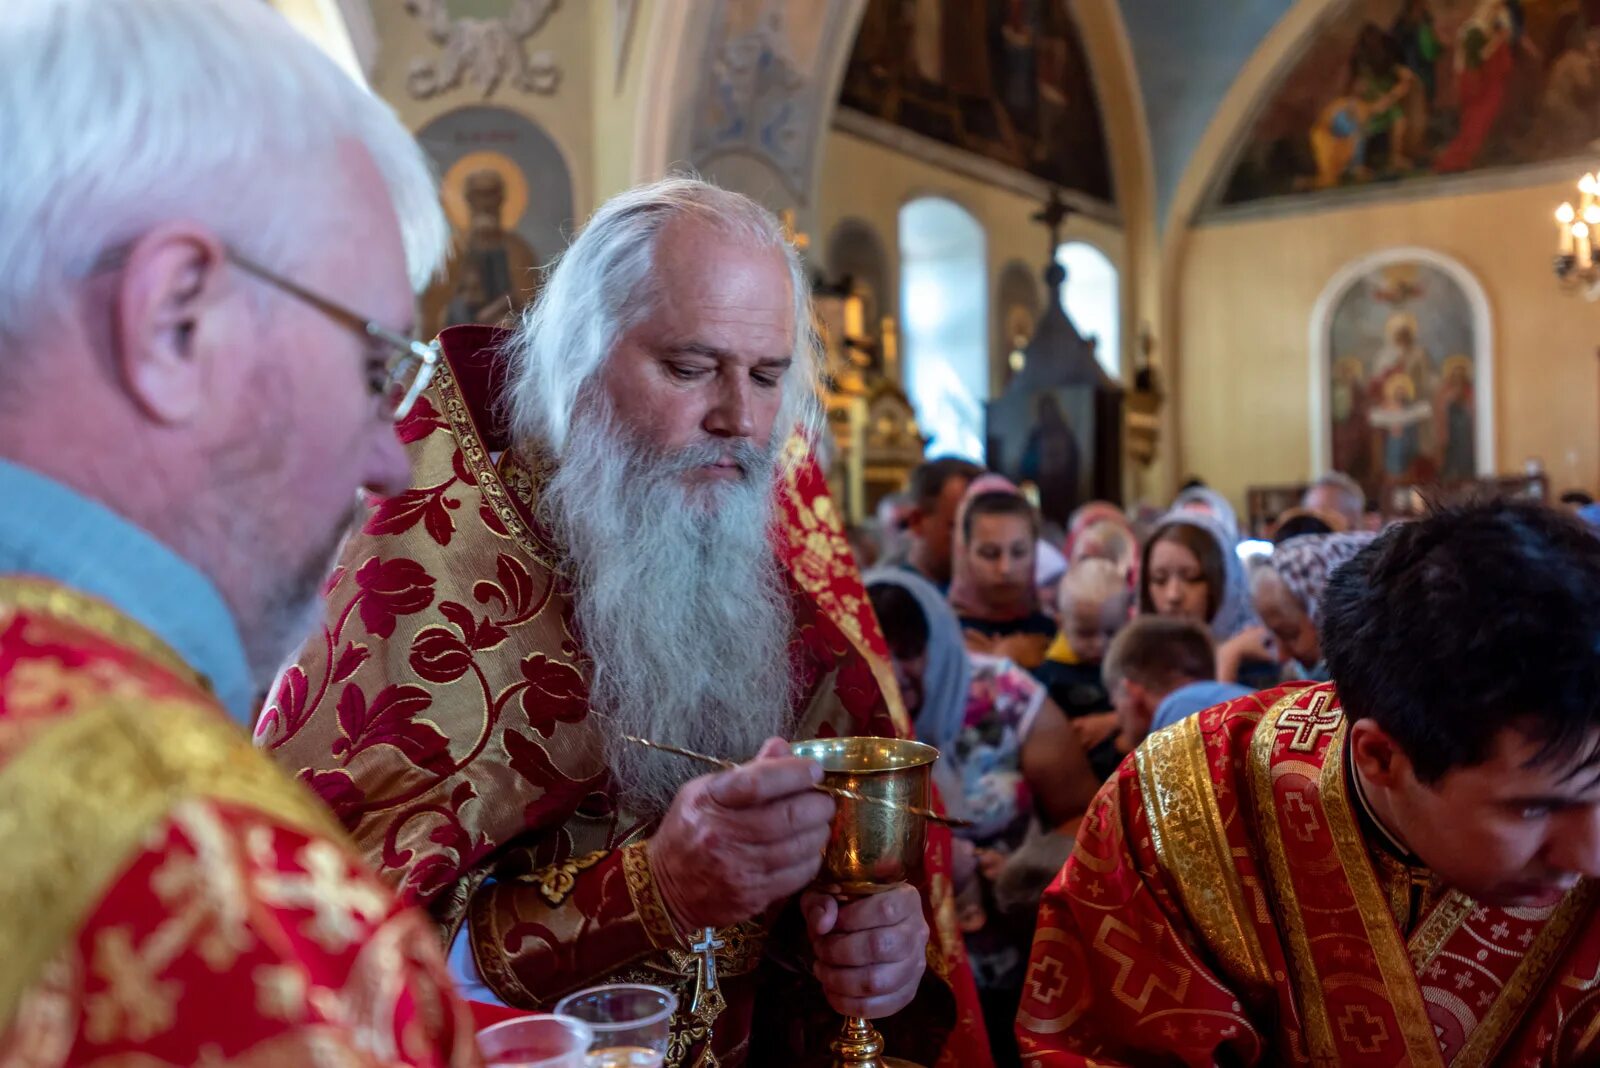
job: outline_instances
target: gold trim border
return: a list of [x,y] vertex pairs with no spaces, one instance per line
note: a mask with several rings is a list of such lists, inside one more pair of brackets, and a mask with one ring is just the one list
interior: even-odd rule
[[1289,943],[1287,957],[1297,1001],[1304,1019],[1306,1045],[1313,1064],[1338,1065],[1338,1056],[1307,931],[1294,888],[1277,813],[1272,762],[1280,715],[1290,711],[1305,691],[1297,691],[1279,699],[1258,723],[1250,741],[1248,775],[1256,806],[1257,822],[1262,829],[1269,860],[1268,881],[1273,890],[1271,899]]
[[654,878],[648,854],[647,841],[637,841],[621,847],[621,861],[625,885],[641,923],[651,942],[657,949],[667,951],[688,951],[689,943],[678,930],[666,908]]
[[[1272,986],[1272,972],[1247,911],[1243,888],[1227,839],[1224,822],[1211,782],[1204,738],[1197,717],[1192,716],[1150,736],[1135,755],[1150,838],[1162,867],[1171,874],[1189,916],[1195,922],[1204,940],[1233,978],[1262,988]],[[1181,841],[1187,848],[1174,848]]]
[[1452,890],[1435,906],[1413,934],[1408,944],[1408,953],[1414,970],[1418,975],[1425,971],[1464,922],[1477,904],[1467,895]]
[[1420,985],[1409,952],[1395,924],[1355,821],[1346,790],[1343,755],[1349,724],[1342,720],[1329,742],[1320,774],[1319,798],[1340,863],[1376,961],[1407,1050],[1409,1064],[1444,1066],[1443,1054],[1423,1000]]
[[[531,560],[551,570],[556,570],[556,562],[523,520],[511,498],[511,492],[498,470],[473,420],[470,409],[456,382],[447,357],[443,366],[439,367],[428,389],[437,391],[443,416],[467,467],[476,480],[479,493],[493,510],[514,541]],[[536,502],[524,501],[531,511]]]
[[106,602],[48,579],[17,576],[0,576],[0,610],[37,614],[84,629],[156,663],[198,688],[206,690],[202,676],[186,663],[179,654],[151,631]]

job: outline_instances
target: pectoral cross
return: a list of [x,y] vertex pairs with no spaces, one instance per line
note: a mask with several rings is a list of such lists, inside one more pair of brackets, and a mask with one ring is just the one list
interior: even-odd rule
[[718,981],[715,951],[725,947],[725,942],[717,938],[715,929],[707,926],[703,931],[701,940],[690,945],[690,950],[699,956],[696,991],[690,1009],[691,1013],[699,1012],[703,999],[708,995],[716,993]]

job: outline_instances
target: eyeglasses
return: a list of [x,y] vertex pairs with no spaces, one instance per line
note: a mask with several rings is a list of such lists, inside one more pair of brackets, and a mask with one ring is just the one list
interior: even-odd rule
[[[430,382],[442,358],[441,347],[437,341],[427,343],[389,329],[284,277],[230,248],[225,250],[228,260],[241,270],[307,304],[382,349],[382,359],[373,359],[368,384],[373,397],[382,399],[395,421],[404,420]],[[126,247],[111,249],[95,262],[94,272],[122,266],[130,249]]]
[[228,260],[244,271],[315,308],[336,322],[364,336],[383,348],[384,354],[379,370],[369,377],[369,387],[375,397],[381,398],[392,411],[395,422],[403,420],[430,382],[441,358],[441,348],[438,341],[424,342],[388,329],[266,268],[232,249],[227,249]]

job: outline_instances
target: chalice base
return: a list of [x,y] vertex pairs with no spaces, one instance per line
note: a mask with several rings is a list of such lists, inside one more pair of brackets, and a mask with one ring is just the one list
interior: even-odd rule
[[831,1045],[834,1055],[833,1068],[921,1068],[912,1062],[899,1058],[882,1056],[883,1038],[867,1019],[849,1016],[840,1034]]

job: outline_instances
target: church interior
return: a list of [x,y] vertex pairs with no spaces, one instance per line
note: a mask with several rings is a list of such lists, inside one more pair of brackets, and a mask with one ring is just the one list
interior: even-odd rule
[[377,1064],[445,1068],[764,1066],[1600,1065],[1600,0],[0,0],[0,160],[20,159],[0,197],[0,372],[0,545],[0,1064]]
[[[919,455],[960,455],[1012,473],[1041,397],[1056,388],[1068,423],[1091,422],[1094,389],[1117,398],[1100,415],[1115,426],[1077,427],[1080,499],[1159,507],[1192,478],[1228,497],[1260,536],[1299,489],[1329,469],[1358,479],[1370,507],[1404,515],[1419,487],[1523,479],[1528,493],[1595,492],[1600,481],[1600,405],[1592,258],[1569,229],[1581,224],[1594,195],[1577,188],[1595,164],[1600,12],[1589,0],[273,0],[383,96],[429,148],[459,235],[485,221],[519,277],[550,261],[585,217],[613,192],[675,170],[691,170],[781,212],[803,247],[826,331],[836,460],[832,483],[853,524],[866,522]],[[490,319],[527,303],[510,280],[457,269],[425,302],[433,324]],[[1072,326],[1029,351],[1058,304]],[[1384,406],[1414,419],[1402,434],[1380,430]],[[500,176],[487,217],[473,182]]]

